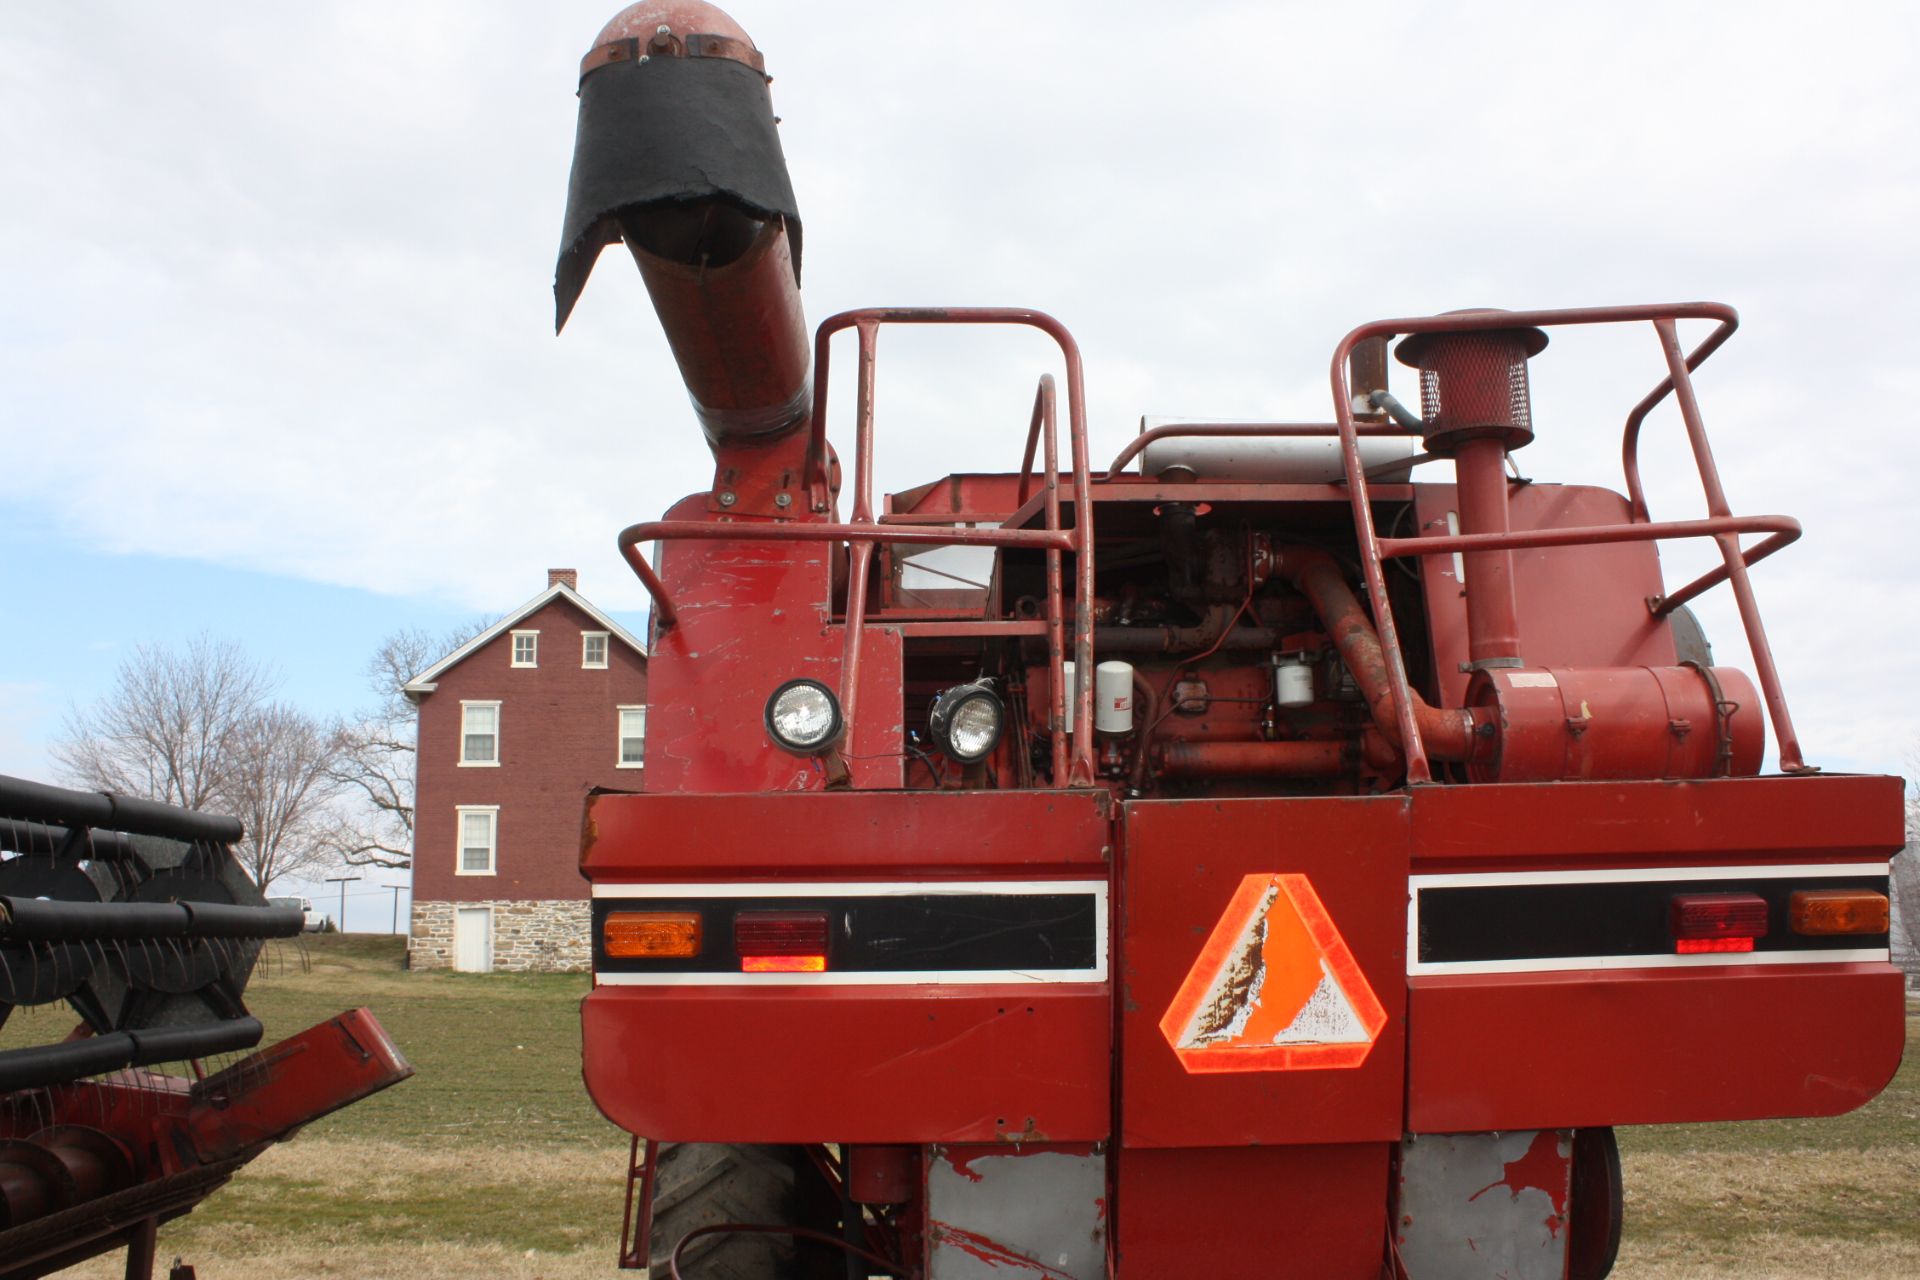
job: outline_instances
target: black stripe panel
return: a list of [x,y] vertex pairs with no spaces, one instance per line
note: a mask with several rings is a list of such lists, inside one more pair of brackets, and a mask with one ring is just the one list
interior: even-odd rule
[[1456,886],[1420,889],[1418,958],[1421,963],[1672,954],[1675,950],[1670,921],[1671,899],[1682,894],[1748,892],[1764,897],[1769,906],[1768,935],[1755,941],[1755,952],[1808,951],[1886,947],[1889,934],[1809,937],[1791,933],[1788,904],[1794,890],[1844,888],[1888,892],[1888,876],[1779,878]]
[[[828,969],[841,972],[1068,970],[1097,968],[1097,897],[1092,891],[1042,894],[908,894],[881,896],[714,898],[597,898],[592,902],[595,970],[605,973],[740,972],[733,939],[735,914],[762,911],[826,911],[828,919]],[[703,919],[703,953],[690,959],[612,958],[605,953],[603,924],[607,913],[619,911],[693,911]]]

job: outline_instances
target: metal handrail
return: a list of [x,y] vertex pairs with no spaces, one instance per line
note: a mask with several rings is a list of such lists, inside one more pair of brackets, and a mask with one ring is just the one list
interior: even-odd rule
[[[1731,581],[1763,695],[1779,741],[1781,770],[1790,773],[1812,771],[1804,762],[1746,570],[1799,537],[1800,524],[1785,516],[1734,517],[1729,511],[1689,375],[1730,337],[1739,324],[1736,311],[1721,303],[1683,303],[1520,312],[1479,312],[1377,321],[1354,329],[1338,344],[1330,366],[1330,380],[1365,583],[1387,662],[1392,699],[1412,785],[1432,781],[1431,767],[1413,715],[1413,699],[1384,578],[1383,560],[1398,556],[1654,540],[1683,537],[1713,537],[1724,563],[1672,593],[1647,601],[1650,612],[1661,617],[1722,581]],[[1376,533],[1358,448],[1361,424],[1355,422],[1346,374],[1350,353],[1361,341],[1422,333],[1448,333],[1635,322],[1651,322],[1659,337],[1669,374],[1630,412],[1623,434],[1623,456],[1631,524],[1424,538],[1381,539]],[[1670,394],[1676,396],[1708,503],[1709,519],[1658,523],[1650,520],[1638,469],[1638,440],[1645,417]],[[1678,319],[1716,320],[1716,329],[1690,353],[1682,353],[1677,336]],[[1765,532],[1772,535],[1748,550],[1740,547],[1740,534]]]
[[[1041,549],[1047,556],[1049,653],[1055,786],[1090,786],[1094,779],[1093,734],[1080,732],[1070,759],[1065,732],[1063,552],[1076,553],[1074,647],[1076,671],[1089,674],[1076,682],[1073,724],[1092,725],[1093,531],[1082,363],[1077,343],[1063,325],[1043,312],[1013,308],[873,308],[838,313],[821,322],[815,337],[814,405],[809,425],[807,466],[810,506],[816,514],[830,511],[830,454],[826,439],[831,337],[842,329],[855,328],[859,341],[853,503],[850,521],[664,520],[630,524],[618,537],[620,552],[653,599],[658,626],[674,627],[678,616],[669,593],[638,547],[653,540],[848,542],[850,550],[840,702],[850,739],[856,722],[859,665],[866,622],[866,590],[875,544],[969,545]],[[888,324],[1012,324],[1040,329],[1060,346],[1066,371],[1075,528],[1061,528],[1053,379],[1042,377],[1028,434],[1028,466],[1036,431],[1045,438],[1047,528],[1039,530],[886,525],[873,512],[874,385],[878,328]],[[964,634],[967,623],[952,623],[955,632]]]

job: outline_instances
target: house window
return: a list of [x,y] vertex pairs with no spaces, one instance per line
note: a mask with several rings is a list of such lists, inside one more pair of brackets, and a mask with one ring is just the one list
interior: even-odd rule
[[618,709],[618,766],[622,768],[641,768],[644,763],[646,718],[647,710],[646,706],[623,706]]
[[608,666],[608,648],[609,632],[582,632],[582,668],[603,669]]
[[462,701],[462,744],[460,764],[464,766],[497,766],[499,762],[499,702],[472,702]]
[[517,668],[532,668],[537,666],[538,630],[511,632],[512,646],[511,666]]
[[456,806],[458,843],[456,870],[457,875],[492,875],[496,873],[497,847],[498,806]]

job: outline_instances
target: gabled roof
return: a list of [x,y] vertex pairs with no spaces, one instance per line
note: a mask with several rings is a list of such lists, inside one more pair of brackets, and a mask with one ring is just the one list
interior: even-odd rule
[[573,589],[562,583],[555,583],[417,675],[402,687],[402,692],[414,701],[436,690],[438,677],[556,599],[562,599],[577,607],[613,637],[618,639],[644,658],[648,654],[642,642]]

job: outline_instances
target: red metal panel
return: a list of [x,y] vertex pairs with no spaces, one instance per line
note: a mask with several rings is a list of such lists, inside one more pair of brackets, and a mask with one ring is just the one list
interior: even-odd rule
[[1123,1150],[1118,1157],[1116,1234],[1120,1280],[1164,1280],[1169,1277],[1205,1277],[1209,1280],[1377,1280],[1382,1273],[1389,1185],[1389,1145],[1371,1143],[1334,1146]]
[[[656,635],[651,662],[646,784],[651,791],[730,792],[817,790],[825,783],[820,762],[780,750],[769,741],[763,719],[766,700],[778,683],[804,675],[839,689],[843,635],[827,623],[830,548],[826,543],[752,541],[761,526],[741,525],[741,541],[677,541],[665,544],[659,573],[677,602],[678,623]],[[899,699],[901,638],[894,628],[869,627],[862,650],[861,699],[868,707],[844,749],[856,787],[899,787],[902,755]],[[705,498],[688,498],[668,512],[675,519],[703,513]]]
[[1903,840],[1902,781],[1894,777],[1824,775],[1699,781],[1484,785],[1416,790],[1412,803],[1414,871],[1423,872],[1593,866],[1881,860],[1900,850]]
[[1903,977],[1888,963],[1602,971],[1415,978],[1410,981],[1409,1128],[1415,1132],[1450,1132],[1686,1122],[1839,1114],[1861,1105],[1881,1090],[1899,1065],[1903,1048]]
[[[1513,551],[1513,577],[1520,627],[1521,653],[1529,666],[1672,666],[1676,660],[1670,625],[1647,610],[1646,599],[1663,594],[1658,552],[1652,542]],[[1463,591],[1452,555],[1424,557],[1423,580],[1441,706],[1463,706],[1468,676],[1458,668],[1468,657],[1467,621]],[[1606,489],[1580,485],[1531,484],[1509,488],[1509,522],[1515,531],[1628,523],[1627,501]],[[1448,534],[1447,514],[1459,507],[1453,485],[1421,484],[1414,487],[1416,534],[1431,536]]]
[[368,1008],[351,1009],[243,1059],[193,1085],[195,1100],[186,1117],[194,1147],[203,1161],[229,1158],[266,1142],[277,1140],[306,1124],[408,1079],[415,1071]]
[[581,865],[590,878],[604,882],[682,878],[746,878],[803,873],[810,879],[845,879],[851,875],[907,878],[961,873],[1030,876],[1042,872],[1102,873],[1108,862],[1110,794],[1101,792],[858,792],[727,795],[669,794],[599,794],[589,800]]
[[1111,992],[1105,984],[966,988],[597,988],[582,1003],[585,1083],[604,1115],[626,1130],[666,1141],[903,1143],[1103,1140],[1110,1130]]
[[[1407,873],[1407,802],[1403,797],[1137,802],[1126,805],[1126,875],[1121,912],[1123,981],[1123,1140],[1130,1146],[1222,1146],[1397,1140],[1401,1131],[1404,1041],[1405,899],[1399,888]],[[1245,875],[1297,872],[1307,877],[1388,1017],[1362,1064],[1343,1068],[1189,1073],[1158,1026]]]

